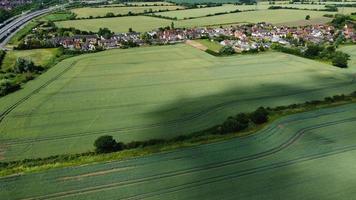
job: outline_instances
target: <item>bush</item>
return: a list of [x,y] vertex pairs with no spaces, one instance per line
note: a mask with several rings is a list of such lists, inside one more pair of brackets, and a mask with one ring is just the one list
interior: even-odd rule
[[338,51],[334,53],[332,59],[332,64],[335,66],[342,68],[347,68],[348,66],[349,55],[345,53]]
[[222,55],[231,55],[235,53],[235,50],[231,47],[233,46],[224,46],[224,47],[220,49],[219,53]]
[[117,143],[116,140],[114,140],[112,136],[106,135],[102,136],[101,136],[95,140],[94,144],[95,148],[95,151],[99,153],[107,153],[117,151],[119,151],[123,149],[123,144],[121,143]]
[[310,20],[310,15],[306,15],[305,19],[308,20]]
[[15,82],[8,79],[4,79],[0,80],[0,96],[4,96],[9,93],[13,92],[19,89],[20,89],[20,85],[16,83]]
[[259,107],[257,110],[252,113],[251,113],[250,117],[251,121],[255,123],[256,124],[260,124],[264,123],[268,121],[268,111],[263,107]]
[[17,57],[16,63],[14,67],[14,71],[17,73],[32,72],[39,72],[43,70],[44,69],[40,66],[36,66],[31,60],[29,60],[19,57],[18,59]]
[[320,45],[313,44],[309,44],[307,47],[306,51],[304,52],[304,56],[309,58],[313,58],[318,57],[322,50],[323,52],[324,48],[324,47]]
[[2,50],[0,50],[0,66],[1,66],[4,58],[6,54],[6,51]]

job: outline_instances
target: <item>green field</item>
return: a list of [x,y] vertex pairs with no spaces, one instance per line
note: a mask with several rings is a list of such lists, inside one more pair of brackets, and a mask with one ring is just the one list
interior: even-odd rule
[[[236,13],[200,18],[185,20],[174,21],[176,27],[187,27],[204,26],[226,24],[234,24],[250,22],[251,23],[264,22],[262,21],[278,24],[285,24],[290,25],[301,24],[320,23],[324,23],[332,19],[323,17],[327,12],[314,11],[296,10],[258,10],[260,11],[255,11]],[[100,19],[75,20],[55,22],[60,27],[75,27],[82,30],[93,31],[98,31],[99,28],[106,27],[115,32],[128,32],[129,28],[133,28],[133,30],[141,32],[144,31],[150,31],[162,27],[169,26],[173,20],[144,16],[133,16],[131,17],[108,18]],[[310,15],[312,20],[305,20],[305,15]]]
[[148,6],[165,5],[174,5],[173,3],[161,1],[156,1],[152,2],[125,2],[125,4],[121,3],[123,4],[114,4],[104,5],[100,5],[100,7],[106,7],[119,6],[126,5],[143,6]]
[[3,61],[1,68],[6,70],[7,69],[11,68],[15,65],[16,61],[16,59],[20,57],[28,59],[33,61],[35,65],[45,66],[52,62],[55,58],[58,51],[58,50],[54,48],[52,49],[42,49],[24,50],[20,50],[8,51]]
[[76,14],[78,18],[85,17],[94,16],[92,17],[103,16],[110,12],[115,14],[116,15],[120,14],[124,15],[130,13],[128,12],[135,13],[143,13],[152,10],[153,12],[161,10],[169,10],[184,9],[184,7],[178,6],[139,6],[135,7],[103,7],[99,8],[89,7],[80,8],[72,9],[71,11]]
[[340,50],[350,55],[351,56],[351,60],[348,61],[348,65],[351,66],[356,66],[356,50],[354,46],[355,45],[347,45],[349,46],[344,46],[340,48]]
[[240,1],[238,0],[173,0],[170,2],[179,3],[235,3]]
[[167,138],[203,129],[221,122],[228,116],[241,112],[254,110],[257,106],[272,106],[285,105],[342,93],[348,93],[356,89],[356,85],[353,81],[356,66],[352,66],[348,69],[341,69],[325,64],[294,56],[275,52],[269,52],[257,55],[249,55],[226,57],[214,57],[204,52],[185,45],[139,48],[124,50],[113,50],[66,59],[35,80],[30,82],[21,90],[0,99],[0,108],[3,114],[0,126],[0,146],[3,160],[9,160],[48,156],[53,154],[74,153],[92,150],[93,141],[100,135],[107,134],[114,135],[119,141],[146,140],[152,138]]
[[291,200],[312,199],[334,200],[339,199],[353,199],[356,194],[354,187],[356,183],[355,158],[356,154],[355,135],[356,121],[356,104],[350,104],[336,107],[292,115],[279,119],[260,131],[250,136],[217,143],[182,149],[129,160],[50,170],[42,172],[4,178],[0,178],[1,187],[0,194],[0,199],[73,199],[77,200],[98,199],[119,199],[123,200],[134,199],[182,199],[187,200],[194,199],[247,199],[251,200],[270,199],[287,199]]
[[355,22],[356,20],[356,15],[351,15],[351,17]]
[[59,12],[55,13],[51,13],[40,18],[40,21],[56,21],[67,20],[73,15],[69,12]]
[[[238,9],[238,6],[230,4],[225,4],[222,6],[215,7],[211,7],[196,9],[190,9],[177,11],[173,11],[158,13],[160,15],[171,17],[176,17],[179,19],[181,19],[191,17],[196,17],[205,16],[209,14],[213,14],[221,12],[229,12]],[[251,7],[254,7],[250,9],[252,9],[256,8],[253,6]]]
[[206,39],[201,39],[199,40],[194,40],[196,41],[209,49],[216,52],[220,52],[219,51],[223,46],[219,44],[219,43],[215,41],[211,41]]
[[[176,11],[172,11],[159,13],[159,15],[161,15],[171,17],[177,17],[178,19],[182,19],[192,17],[203,17],[209,14],[212,14],[224,12],[228,12],[233,11],[237,9],[241,11],[258,9],[259,10],[267,10],[271,5],[264,3],[260,3],[256,8],[256,5],[242,5],[224,4],[223,6],[195,9],[191,9]],[[292,4],[277,4],[274,6],[280,6],[297,8],[304,9],[324,9],[325,7],[324,5],[320,5]]]

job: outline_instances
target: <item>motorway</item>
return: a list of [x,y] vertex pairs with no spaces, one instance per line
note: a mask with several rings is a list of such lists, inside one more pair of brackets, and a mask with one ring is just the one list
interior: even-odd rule
[[53,8],[47,8],[49,9],[45,9],[32,12],[25,14],[19,17],[7,24],[5,26],[0,29],[0,42],[1,40],[0,47],[2,49],[4,49],[5,46],[13,35],[29,22],[32,19],[36,17],[49,12],[53,10]]

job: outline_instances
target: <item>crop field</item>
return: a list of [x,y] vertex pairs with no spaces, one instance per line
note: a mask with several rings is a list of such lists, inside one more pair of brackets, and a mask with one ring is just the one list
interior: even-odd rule
[[[256,8],[259,10],[266,10],[272,5],[266,4],[260,4],[256,7],[255,5],[242,5],[224,4],[223,6],[195,9],[191,9],[175,11],[171,11],[159,13],[159,15],[161,15],[169,17],[177,17],[178,19],[182,19],[192,17],[203,17],[209,14],[212,14],[224,12],[228,12],[236,10],[246,11],[247,10],[255,10]],[[313,5],[299,4],[301,5],[295,4],[277,4],[274,6],[280,6],[296,8],[305,9],[323,9],[326,7],[323,5]]]
[[179,3],[187,3],[185,2],[192,3],[235,3],[240,1],[238,0],[173,0],[170,2]]
[[87,17],[91,16],[95,17],[100,16],[104,16],[108,13],[110,12],[116,14],[114,15],[123,14],[128,14],[129,12],[134,13],[143,13],[152,10],[153,12],[161,10],[171,10],[184,9],[184,7],[178,6],[138,6],[136,7],[103,7],[99,8],[89,7],[80,8],[72,9],[71,11],[76,14],[78,18],[83,17]]
[[[195,9],[191,9],[176,11],[172,11],[159,13],[159,15],[161,15],[169,17],[176,17],[179,19],[181,19],[191,17],[198,17],[205,16],[209,14],[213,14],[221,12],[228,12],[233,11],[239,8],[237,5],[229,4],[224,4],[224,5],[216,7],[210,7]],[[256,8],[253,6],[251,7],[254,7],[250,9],[252,9]]]
[[31,60],[37,65],[45,66],[49,63],[52,62],[56,55],[58,50],[54,48],[52,49],[44,49],[24,50],[20,50],[8,51],[4,59],[1,67],[6,70],[14,66],[16,62],[16,59],[20,57],[25,58]]
[[104,5],[100,5],[100,7],[105,7],[118,6],[125,5],[142,6],[149,6],[166,5],[174,5],[173,3],[162,1],[155,1],[151,2],[127,2],[119,4],[114,4]]
[[152,6],[159,5],[173,5],[173,4],[169,2],[159,1],[155,1],[153,2],[125,2],[125,4],[132,5],[142,6],[143,5],[154,5]]
[[349,46],[344,46],[340,48],[340,50],[350,55],[351,57],[349,61],[348,62],[349,66],[352,66],[352,68],[356,74],[356,46],[354,45],[347,45]]
[[[332,20],[328,18],[322,16],[329,12],[298,10],[258,10],[260,11],[255,11],[235,13],[193,19],[174,21],[176,27],[190,27],[233,24],[244,23],[251,22],[249,23],[265,22],[292,25],[298,22],[299,24],[322,23]],[[75,20],[55,22],[60,27],[75,27],[82,30],[93,31],[98,31],[99,28],[106,27],[115,32],[128,32],[129,28],[139,32],[146,31],[150,31],[157,28],[171,25],[172,20],[146,16],[132,16],[130,17],[107,18],[99,19]],[[305,15],[310,15],[312,20],[305,20]]]
[[255,134],[242,138],[237,138],[227,141],[176,150],[169,152],[122,161],[51,170],[30,174],[0,178],[1,189],[0,194],[1,199],[73,199],[77,200],[96,199],[163,199],[247,199],[251,200],[266,199],[288,199],[292,200],[307,199],[323,199],[327,200],[342,199],[353,199],[356,194],[354,187],[356,183],[356,159],[355,131],[356,127],[356,103],[292,115],[279,119]]
[[51,13],[44,16],[40,18],[40,21],[54,21],[67,20],[73,15],[69,12],[58,12],[56,13]]
[[66,59],[35,80],[25,85],[23,89],[0,99],[0,109],[2,114],[0,120],[0,146],[3,160],[15,160],[25,158],[42,157],[57,154],[82,152],[93,149],[93,141],[100,135],[109,134],[121,141],[144,140],[155,138],[167,138],[200,130],[222,122],[226,117],[240,112],[251,111],[260,106],[272,106],[285,105],[342,93],[346,94],[355,90],[354,73],[355,66],[345,69],[341,69],[322,63],[282,53],[268,52],[262,54],[225,57],[215,57],[189,46],[183,45],[140,48],[122,50],[118,49]]

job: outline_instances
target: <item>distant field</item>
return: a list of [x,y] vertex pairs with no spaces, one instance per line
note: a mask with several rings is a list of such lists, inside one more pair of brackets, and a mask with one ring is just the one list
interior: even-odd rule
[[40,20],[47,21],[53,21],[64,20],[68,20],[71,16],[72,14],[68,12],[69,13],[51,13],[40,18]]
[[55,49],[42,49],[24,50],[20,50],[8,51],[4,59],[1,67],[4,69],[12,68],[15,64],[16,63],[16,59],[20,57],[25,58],[31,60],[37,65],[45,66],[46,65],[52,61],[57,53],[58,50],[54,48]]
[[121,14],[128,14],[128,12],[137,13],[143,13],[143,12],[152,10],[153,12],[161,10],[171,10],[182,9],[185,7],[177,6],[144,6],[140,7],[138,6],[136,7],[111,7],[95,8],[89,7],[72,9],[71,11],[78,15],[76,16],[79,17],[85,17],[94,16],[92,17],[100,16],[104,16],[108,13],[110,12],[116,14],[114,15]]
[[51,170],[30,174],[4,178],[0,178],[0,199],[56,199],[77,200],[130,199],[165,200],[169,199],[190,200],[202,199],[207,200],[225,199],[272,200],[296,200],[307,199],[340,200],[353,199],[356,194],[355,188],[356,142],[356,104],[341,106],[287,116],[273,123],[262,130],[248,137],[189,148],[180,149],[168,152],[128,160],[106,163],[100,163],[75,167]]
[[[195,9],[191,9],[176,11],[172,11],[159,13],[159,15],[161,15],[171,17],[177,17],[178,19],[182,19],[192,17],[201,17],[205,16],[209,14],[213,14],[223,12],[228,12],[233,11],[237,9],[241,11],[258,9],[259,10],[267,10],[271,5],[264,3],[260,3],[258,6],[254,5],[241,5],[225,4],[222,6],[205,8]],[[274,6],[280,6],[297,8],[318,9],[322,9],[326,7],[323,5],[307,5],[303,4],[299,5],[295,4],[277,4]]]
[[191,17],[196,17],[205,16],[209,14],[213,14],[221,12],[229,12],[238,9],[238,6],[230,4],[224,4],[223,6],[213,7],[202,8],[196,9],[188,9],[183,11],[183,10],[178,11],[174,11],[158,13],[157,14],[169,17],[176,17],[179,19],[181,19]]
[[236,3],[240,1],[238,0],[172,0],[172,2],[179,3]]
[[[263,22],[263,21],[273,23],[295,24],[297,22],[300,24],[309,24],[312,22],[318,23],[332,20],[322,16],[328,12],[298,10],[258,10],[260,11],[255,11],[236,13],[207,17],[185,20],[174,21],[176,27],[187,27],[204,26],[226,24],[234,24],[250,22],[250,23]],[[169,20],[144,16],[134,16],[132,17],[127,17],[84,20],[61,21],[56,23],[59,27],[75,27],[79,29],[91,31],[96,31],[102,27],[106,27],[116,32],[127,32],[131,28],[136,31],[149,31],[160,27],[169,26],[173,20]],[[310,15],[313,21],[304,20],[306,15]]]
[[47,156],[57,154],[81,152],[93,149],[93,141],[100,135],[106,134],[113,135],[120,141],[144,140],[152,138],[167,138],[203,129],[221,122],[228,116],[244,111],[250,111],[259,106],[272,106],[285,105],[342,93],[348,93],[356,89],[356,83],[351,82],[353,78],[352,69],[341,69],[318,62],[282,53],[268,52],[262,54],[226,57],[214,57],[204,52],[185,45],[139,48],[123,50],[113,50],[66,59],[36,79],[25,85],[24,89],[4,97],[0,98],[0,110],[7,115],[0,123],[0,149],[3,159],[8,160]]
[[156,1],[158,2],[125,2],[125,4],[132,5],[136,5],[140,6],[145,5],[173,5],[172,3],[168,2],[160,1]]
[[172,21],[164,19],[152,17],[142,16],[135,16],[131,17],[126,17],[110,18],[96,19],[76,20],[56,22],[59,27],[75,27],[78,29],[85,30],[98,31],[99,28],[106,27],[115,32],[128,32],[129,28],[133,28],[134,31],[147,31],[155,29],[161,27],[170,26]]

